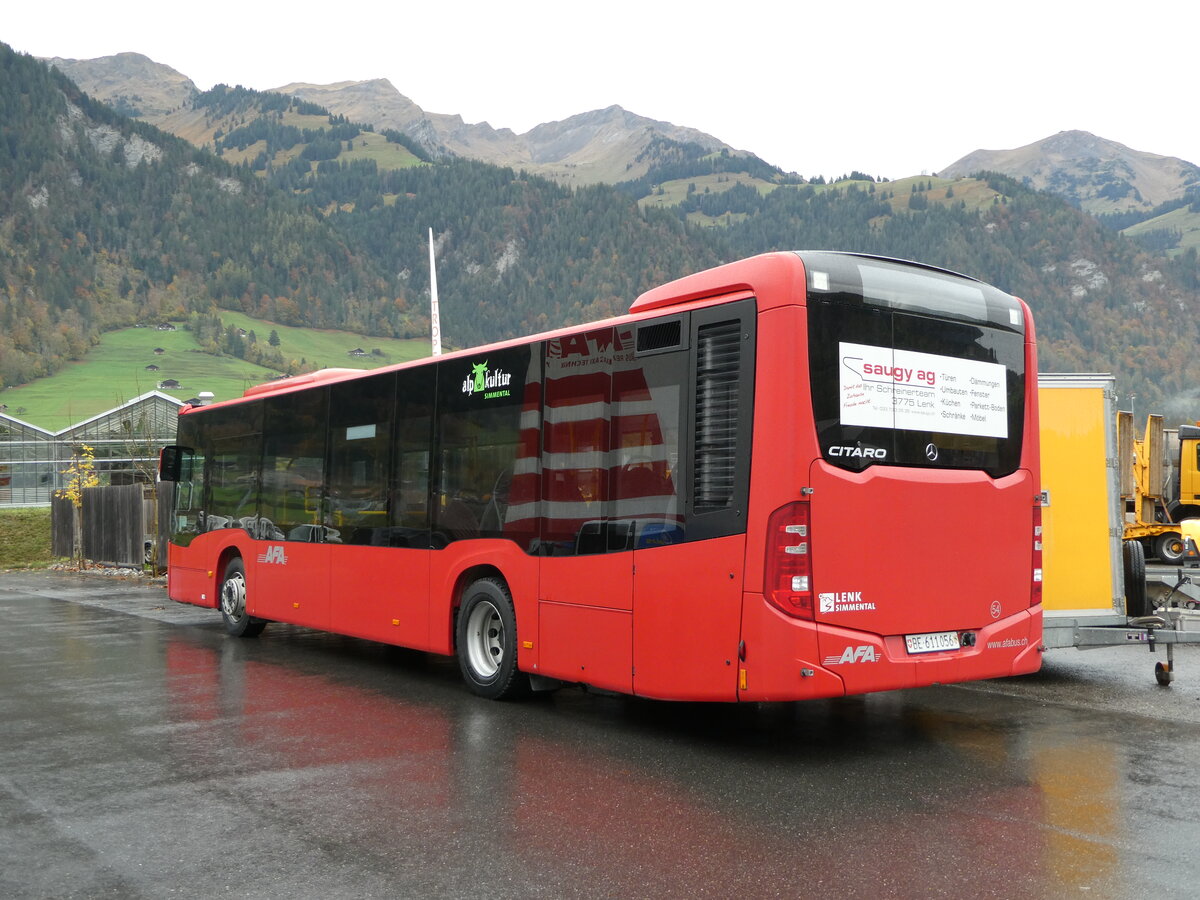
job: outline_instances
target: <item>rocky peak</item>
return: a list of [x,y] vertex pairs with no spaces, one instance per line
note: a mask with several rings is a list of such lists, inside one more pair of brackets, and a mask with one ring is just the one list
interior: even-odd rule
[[1165,202],[1182,197],[1189,187],[1200,185],[1200,167],[1180,159],[1136,150],[1079,129],[1061,132],[1023,147],[1007,150],[976,150],[938,173],[946,177],[959,177],[982,171],[995,171],[1068,198],[1094,214],[1135,210],[1149,210]]
[[124,52],[111,56],[87,60],[48,58],[43,61],[57,68],[89,95],[110,105],[122,112],[152,121],[181,107],[198,93],[196,85],[184,75],[139,53]]

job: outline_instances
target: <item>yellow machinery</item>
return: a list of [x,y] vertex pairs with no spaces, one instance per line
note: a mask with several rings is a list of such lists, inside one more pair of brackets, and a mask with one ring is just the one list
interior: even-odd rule
[[1166,467],[1165,462],[1166,433],[1161,415],[1148,415],[1142,439],[1134,438],[1132,412],[1117,412],[1118,460],[1122,462],[1120,470],[1120,489],[1125,511],[1124,539],[1140,541],[1147,556],[1156,556],[1163,564],[1174,565],[1197,558],[1195,544],[1190,542],[1179,523],[1183,519],[1200,515],[1196,500],[1200,495],[1200,473],[1197,469],[1197,449],[1200,445],[1200,428],[1186,425],[1179,430],[1179,464]]

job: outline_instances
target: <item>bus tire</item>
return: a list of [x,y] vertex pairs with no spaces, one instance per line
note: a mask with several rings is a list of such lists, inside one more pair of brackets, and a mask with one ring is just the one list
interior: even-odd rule
[[1155,546],[1156,555],[1163,564],[1175,565],[1181,562],[1184,558],[1186,548],[1181,535],[1177,532],[1168,532],[1161,535],[1156,539]]
[[456,655],[465,681],[472,692],[488,699],[509,699],[528,692],[528,680],[517,668],[517,638],[514,606],[507,586],[497,578],[483,578],[472,583],[464,593],[456,624]]
[[248,638],[259,636],[267,622],[250,616],[246,611],[247,585],[243,562],[240,557],[235,557],[227,564],[220,588],[220,607],[226,632],[231,636]]
[[1124,577],[1124,589],[1127,615],[1135,617],[1152,615],[1154,611],[1153,605],[1149,600],[1147,591],[1144,548],[1138,540],[1125,540],[1122,545]]

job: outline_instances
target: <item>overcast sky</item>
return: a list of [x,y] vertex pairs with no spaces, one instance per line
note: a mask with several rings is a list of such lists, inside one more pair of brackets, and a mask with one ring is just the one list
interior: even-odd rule
[[31,55],[87,59],[133,50],[172,67],[205,89],[222,82],[264,90],[295,81],[317,83],[384,78],[423,109],[515,131],[615,104],[637,114],[698,129],[800,175],[833,177],[855,170],[891,178],[938,171],[976,149],[1009,149],[1076,128],[1137,149],[1200,163],[1196,52],[1200,6],[1195,0],[1149,0],[1121,6],[1049,0],[978,4],[932,0],[856,3],[744,0],[720,3],[607,0],[602,2],[434,0],[424,3],[289,3],[60,0],[54,4],[8,3],[0,19],[0,41]]

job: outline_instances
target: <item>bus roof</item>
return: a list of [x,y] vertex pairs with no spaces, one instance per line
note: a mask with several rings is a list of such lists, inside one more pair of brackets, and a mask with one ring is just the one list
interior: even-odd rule
[[713,268],[672,281],[641,294],[631,306],[630,312],[634,314],[704,299],[715,298],[746,291],[754,291],[760,299],[760,306],[773,306],[771,299],[805,295],[804,268],[799,254],[789,251],[764,254]]
[[[644,292],[632,303],[628,314],[598,321],[567,326],[547,332],[466,348],[433,357],[425,357],[374,369],[331,368],[266,382],[246,388],[241,396],[210,405],[220,406],[308,388],[427,364],[432,361],[486,353],[532,342],[570,335],[582,330],[604,328],[637,321],[654,312],[677,306],[703,306],[754,295],[760,310],[788,304],[803,303],[806,295],[805,270],[802,251],[776,251],[740,260],[688,275]],[[970,277],[927,265],[867,254],[836,251],[820,252],[900,263],[938,271],[964,278]],[[181,414],[206,407],[183,406]]]

